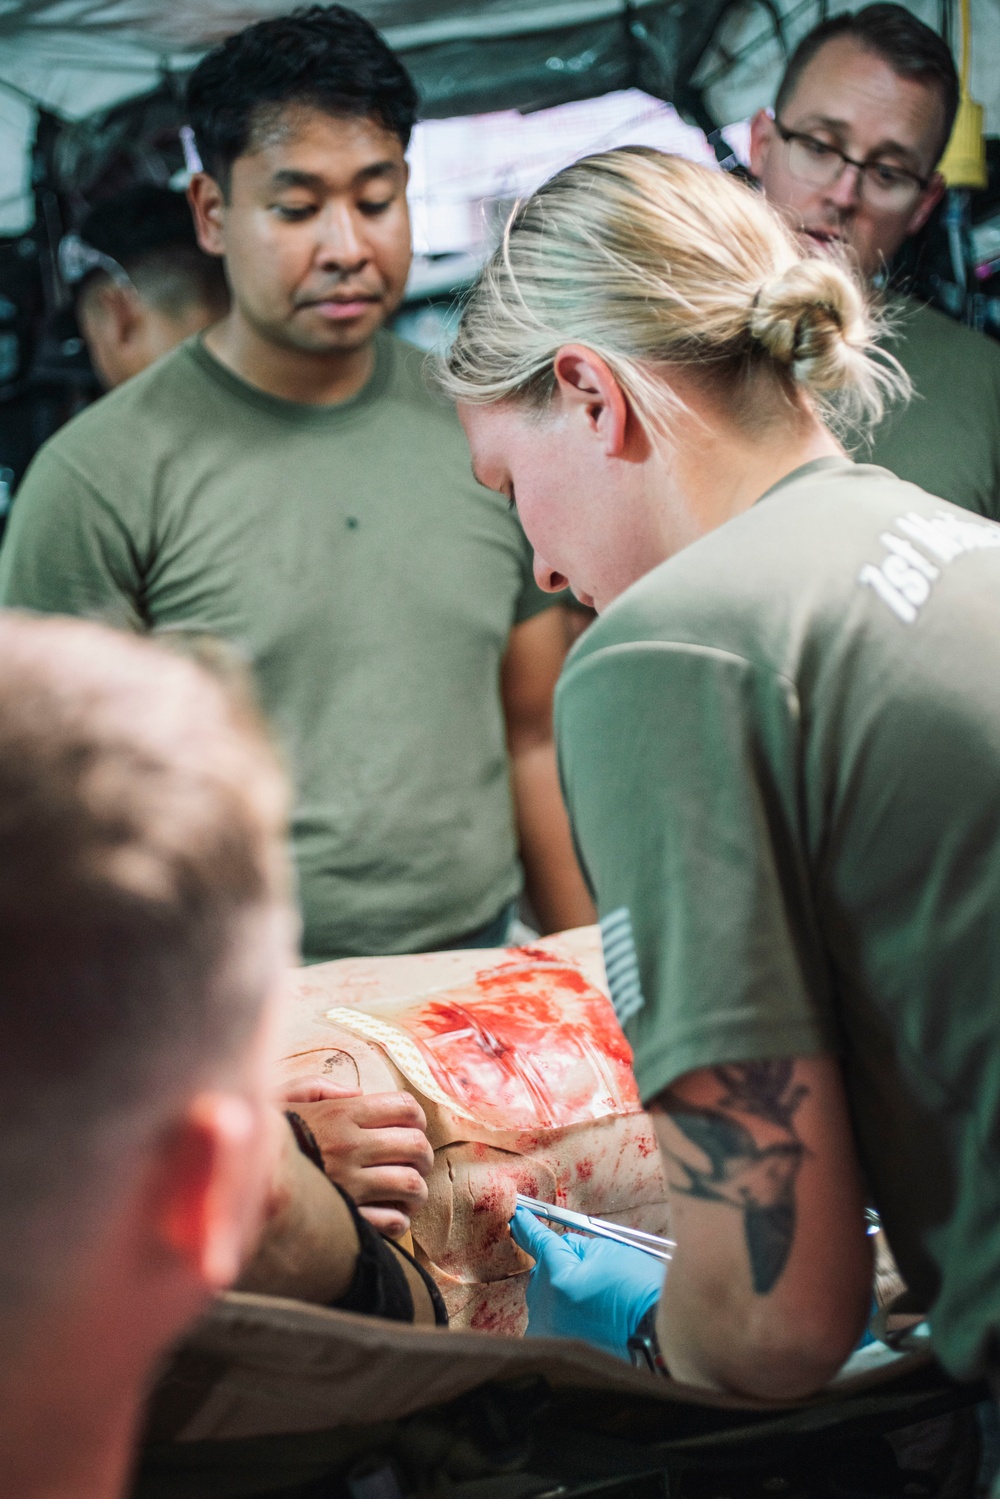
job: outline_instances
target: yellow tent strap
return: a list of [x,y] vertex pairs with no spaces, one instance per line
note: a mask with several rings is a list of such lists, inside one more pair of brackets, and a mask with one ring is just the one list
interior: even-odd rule
[[972,100],[969,93],[969,83],[971,63],[971,33],[970,0],[961,0],[961,90],[959,106],[951,136],[938,168],[949,188],[983,189],[987,186],[988,178],[983,130],[984,114],[982,105]]
[[961,0],[960,6],[962,31],[961,68],[960,78],[962,95],[967,96],[969,85],[971,49],[971,0]]

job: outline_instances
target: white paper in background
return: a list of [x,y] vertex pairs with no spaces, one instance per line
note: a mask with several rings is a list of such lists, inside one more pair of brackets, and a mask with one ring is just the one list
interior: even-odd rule
[[432,255],[476,251],[491,242],[497,208],[532,191],[555,172],[585,154],[628,144],[649,145],[715,166],[715,157],[702,131],[683,122],[673,107],[638,90],[627,90],[526,115],[514,111],[423,122],[416,127],[409,153],[411,176],[409,192],[417,254]]

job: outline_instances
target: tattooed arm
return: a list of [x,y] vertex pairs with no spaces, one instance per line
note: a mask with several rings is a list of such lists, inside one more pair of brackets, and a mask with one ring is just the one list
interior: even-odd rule
[[822,1057],[737,1064],[693,1072],[677,1081],[651,1105],[671,1187],[672,1230],[678,1245],[660,1305],[658,1332],[665,1361],[676,1379],[763,1397],[786,1398],[812,1393],[829,1379],[854,1347],[863,1327],[871,1296],[872,1261],[863,1221],[863,1195],[839,1069],[834,1059]]

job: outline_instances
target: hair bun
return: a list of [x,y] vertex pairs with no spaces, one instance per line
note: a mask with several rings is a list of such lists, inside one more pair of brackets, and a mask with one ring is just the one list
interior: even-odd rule
[[669,433],[680,403],[669,374],[672,366],[696,370],[725,397],[738,424],[806,405],[846,434],[853,426],[881,419],[886,395],[905,392],[909,385],[897,362],[875,346],[880,321],[867,310],[865,290],[846,267],[828,259],[806,259],[787,224],[761,194],[705,166],[636,145],[584,158],[555,175],[513,213],[500,243],[465,302],[460,325],[448,355],[442,385],[458,401],[483,404],[509,399],[545,409],[553,399],[555,355],[562,344],[580,342],[603,358],[648,430]]
[[796,261],[763,283],[749,310],[749,330],[752,338],[789,371],[796,383],[816,391],[837,391],[853,385],[871,343],[870,323],[862,291],[847,270],[831,260],[816,258]]

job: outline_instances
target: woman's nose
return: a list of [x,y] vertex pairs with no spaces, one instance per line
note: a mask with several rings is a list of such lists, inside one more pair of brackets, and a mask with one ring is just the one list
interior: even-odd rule
[[560,592],[568,586],[568,578],[554,569],[536,552],[533,564],[534,575],[537,585],[545,592]]

